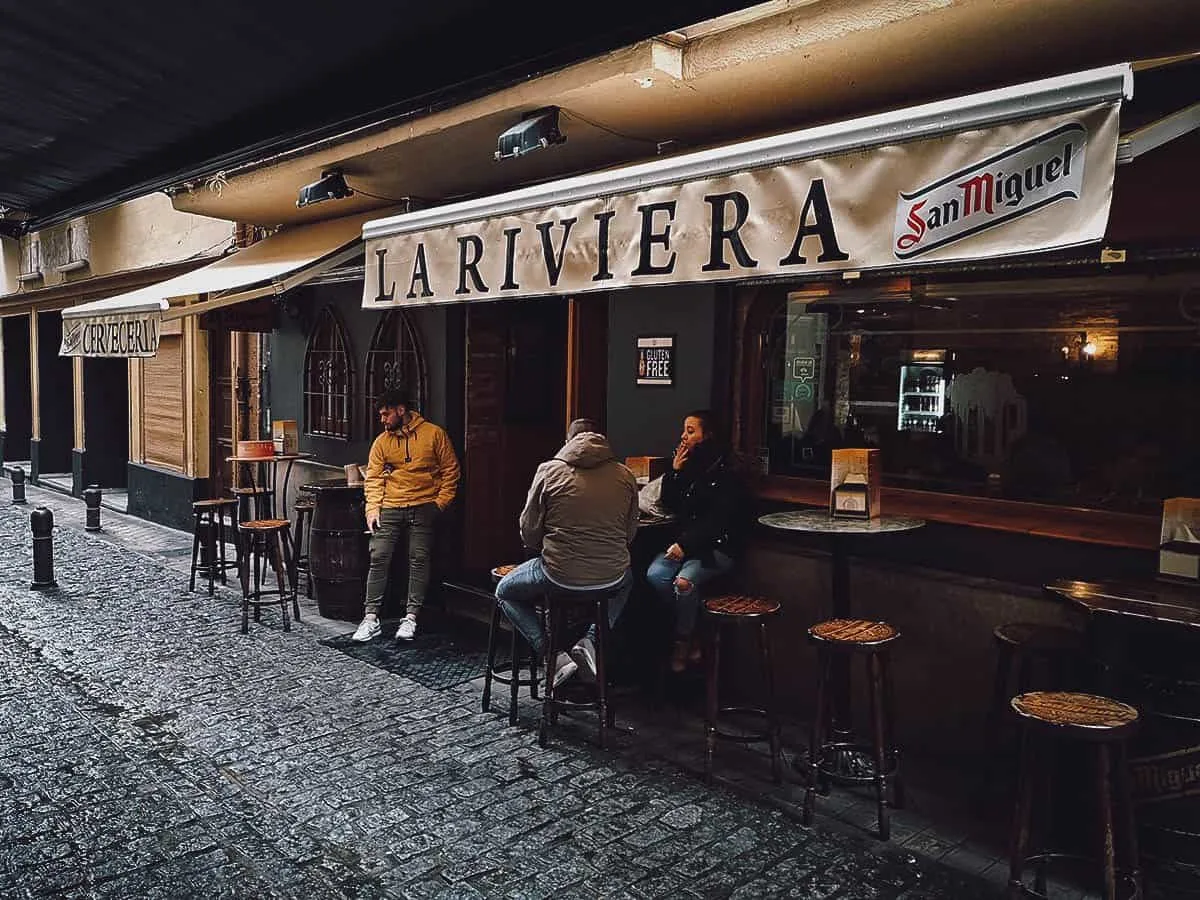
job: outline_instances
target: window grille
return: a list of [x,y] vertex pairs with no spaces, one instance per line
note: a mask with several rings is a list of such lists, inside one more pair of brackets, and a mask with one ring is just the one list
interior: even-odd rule
[[419,409],[424,409],[427,401],[428,382],[424,354],[419,335],[408,316],[401,310],[389,310],[382,317],[376,329],[367,357],[366,398],[365,421],[372,432],[377,419],[377,401],[387,389],[402,389],[411,394]]
[[310,336],[305,356],[304,385],[305,432],[311,435],[344,439],[350,439],[352,427],[351,420],[353,403],[352,390],[354,379],[353,365],[344,328],[330,307],[325,307],[321,312]]

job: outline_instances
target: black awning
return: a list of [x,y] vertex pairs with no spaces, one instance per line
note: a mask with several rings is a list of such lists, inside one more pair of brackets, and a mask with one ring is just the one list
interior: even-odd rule
[[606,0],[602,3],[566,3],[543,0],[438,0],[422,3],[388,2],[314,3],[309,0],[179,0],[169,3],[129,0],[119,3],[84,3],[77,0],[0,0],[0,205],[31,215],[24,227],[34,228],[278,152],[384,118],[444,105],[643,38],[751,4],[716,0]]

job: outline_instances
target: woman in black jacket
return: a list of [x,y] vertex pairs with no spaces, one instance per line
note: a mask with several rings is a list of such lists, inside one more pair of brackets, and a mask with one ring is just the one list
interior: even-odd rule
[[672,671],[682,672],[689,661],[699,660],[699,648],[692,639],[700,601],[698,588],[732,568],[741,551],[745,502],[741,484],[727,463],[726,456],[714,435],[711,414],[703,410],[690,413],[685,419],[680,443],[676,449],[671,468],[662,478],[661,504],[677,519],[673,543],[654,559],[647,571],[647,580],[660,597],[675,610],[675,641],[671,661]]

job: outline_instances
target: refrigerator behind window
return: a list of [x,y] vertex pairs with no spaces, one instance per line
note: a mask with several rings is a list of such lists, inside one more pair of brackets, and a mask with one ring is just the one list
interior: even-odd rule
[[897,429],[901,431],[937,433],[941,431],[941,420],[944,413],[946,388],[945,350],[913,350],[910,361],[900,366]]

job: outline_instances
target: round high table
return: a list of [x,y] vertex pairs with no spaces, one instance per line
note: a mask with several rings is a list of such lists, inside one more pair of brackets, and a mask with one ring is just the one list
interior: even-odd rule
[[[226,462],[257,467],[258,477],[254,477],[254,468],[251,468],[251,477],[252,487],[268,486],[273,488],[278,464],[287,463],[282,486],[282,496],[280,502],[280,516],[284,519],[288,519],[286,501],[288,484],[294,463],[298,460],[310,459],[315,455],[309,451],[290,454],[276,454],[270,457],[252,457],[232,456],[226,457]],[[274,505],[273,499],[268,505],[273,515]]]
[[[764,526],[779,530],[823,535],[827,537],[831,556],[832,576],[829,608],[823,618],[853,618],[850,601],[848,539],[853,537],[911,531],[926,525],[923,519],[898,516],[881,516],[871,519],[832,518],[827,509],[776,512],[761,516],[758,521]],[[850,686],[849,659],[839,653],[834,660],[831,675],[832,712],[833,716],[831,727],[835,740],[847,741],[850,730]],[[870,764],[847,752],[839,757],[837,767],[852,775],[860,775]]]

